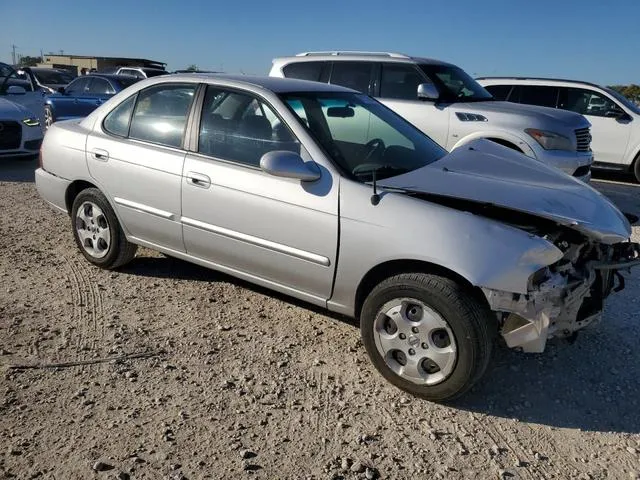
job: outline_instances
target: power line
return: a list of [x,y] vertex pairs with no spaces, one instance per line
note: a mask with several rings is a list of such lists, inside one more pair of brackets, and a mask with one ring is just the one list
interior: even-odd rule
[[15,45],[11,45],[12,49],[12,64],[15,65],[16,65],[16,48],[19,48]]

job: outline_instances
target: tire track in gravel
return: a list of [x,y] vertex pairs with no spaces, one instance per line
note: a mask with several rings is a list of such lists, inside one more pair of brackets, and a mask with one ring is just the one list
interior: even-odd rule
[[104,309],[100,290],[96,282],[92,280],[86,265],[66,255],[62,255],[70,273],[67,277],[71,280],[72,286],[72,296],[73,324],[77,326],[78,339],[76,344],[76,348],[78,355],[86,349],[95,350],[98,340],[104,336],[104,327],[98,331],[98,322],[104,315]]
[[[486,444],[493,445],[497,445],[501,448],[506,448],[514,456],[514,460],[518,460],[523,461],[530,456],[524,449],[518,439],[518,435],[513,435],[507,434],[498,427],[494,427],[493,424],[486,421],[489,416],[484,416],[479,419],[477,415],[473,415],[473,421],[485,435],[489,438],[490,442],[486,442]],[[540,478],[549,478],[549,473],[545,467],[538,463],[536,467],[538,471],[535,475],[528,469],[519,469],[518,473],[532,480],[536,480]],[[514,462],[509,465],[503,465],[503,467],[511,467]]]

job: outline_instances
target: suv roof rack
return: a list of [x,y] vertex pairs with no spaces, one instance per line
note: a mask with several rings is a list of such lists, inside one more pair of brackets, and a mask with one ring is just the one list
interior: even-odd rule
[[296,54],[297,57],[308,56],[319,56],[323,55],[344,56],[383,56],[395,58],[403,58],[407,59],[412,58],[405,54],[393,52],[383,52],[361,51],[312,51],[310,52],[305,52]]

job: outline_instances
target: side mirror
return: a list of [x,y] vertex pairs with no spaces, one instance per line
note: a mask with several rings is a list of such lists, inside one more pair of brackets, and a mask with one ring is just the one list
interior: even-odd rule
[[612,118],[614,118],[618,120],[625,120],[629,117],[628,116],[626,112],[620,108],[613,108],[605,112],[605,117]]
[[7,88],[7,94],[10,95],[22,95],[26,94],[26,89],[21,86],[12,85]]
[[66,93],[65,92],[65,87],[58,87],[57,91],[62,94]]
[[439,98],[439,93],[434,85],[430,83],[423,83],[418,85],[417,90],[417,96],[419,99],[426,100],[437,101]]
[[302,181],[314,181],[320,179],[320,169],[315,163],[311,162],[305,163],[303,159],[296,153],[289,151],[272,151],[264,154],[260,160],[260,168],[267,173],[274,176],[298,179]]

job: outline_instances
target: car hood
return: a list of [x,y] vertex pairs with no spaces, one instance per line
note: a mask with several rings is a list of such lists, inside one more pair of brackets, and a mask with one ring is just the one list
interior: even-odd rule
[[495,113],[504,114],[510,114],[519,116],[542,117],[547,121],[553,121],[562,123],[571,128],[583,128],[591,126],[588,120],[581,115],[577,113],[560,109],[500,101],[484,101],[478,102],[462,103],[453,105],[455,109],[464,112],[487,114]]
[[625,216],[603,195],[588,185],[554,168],[507,148],[486,140],[476,140],[450,153],[434,163],[408,173],[378,181],[379,186],[466,200],[497,206],[534,215],[574,229],[599,242],[611,244],[627,240],[631,234],[631,227]]
[[7,99],[0,97],[0,120],[15,120],[20,121],[26,117],[31,116],[30,112],[20,105]]

